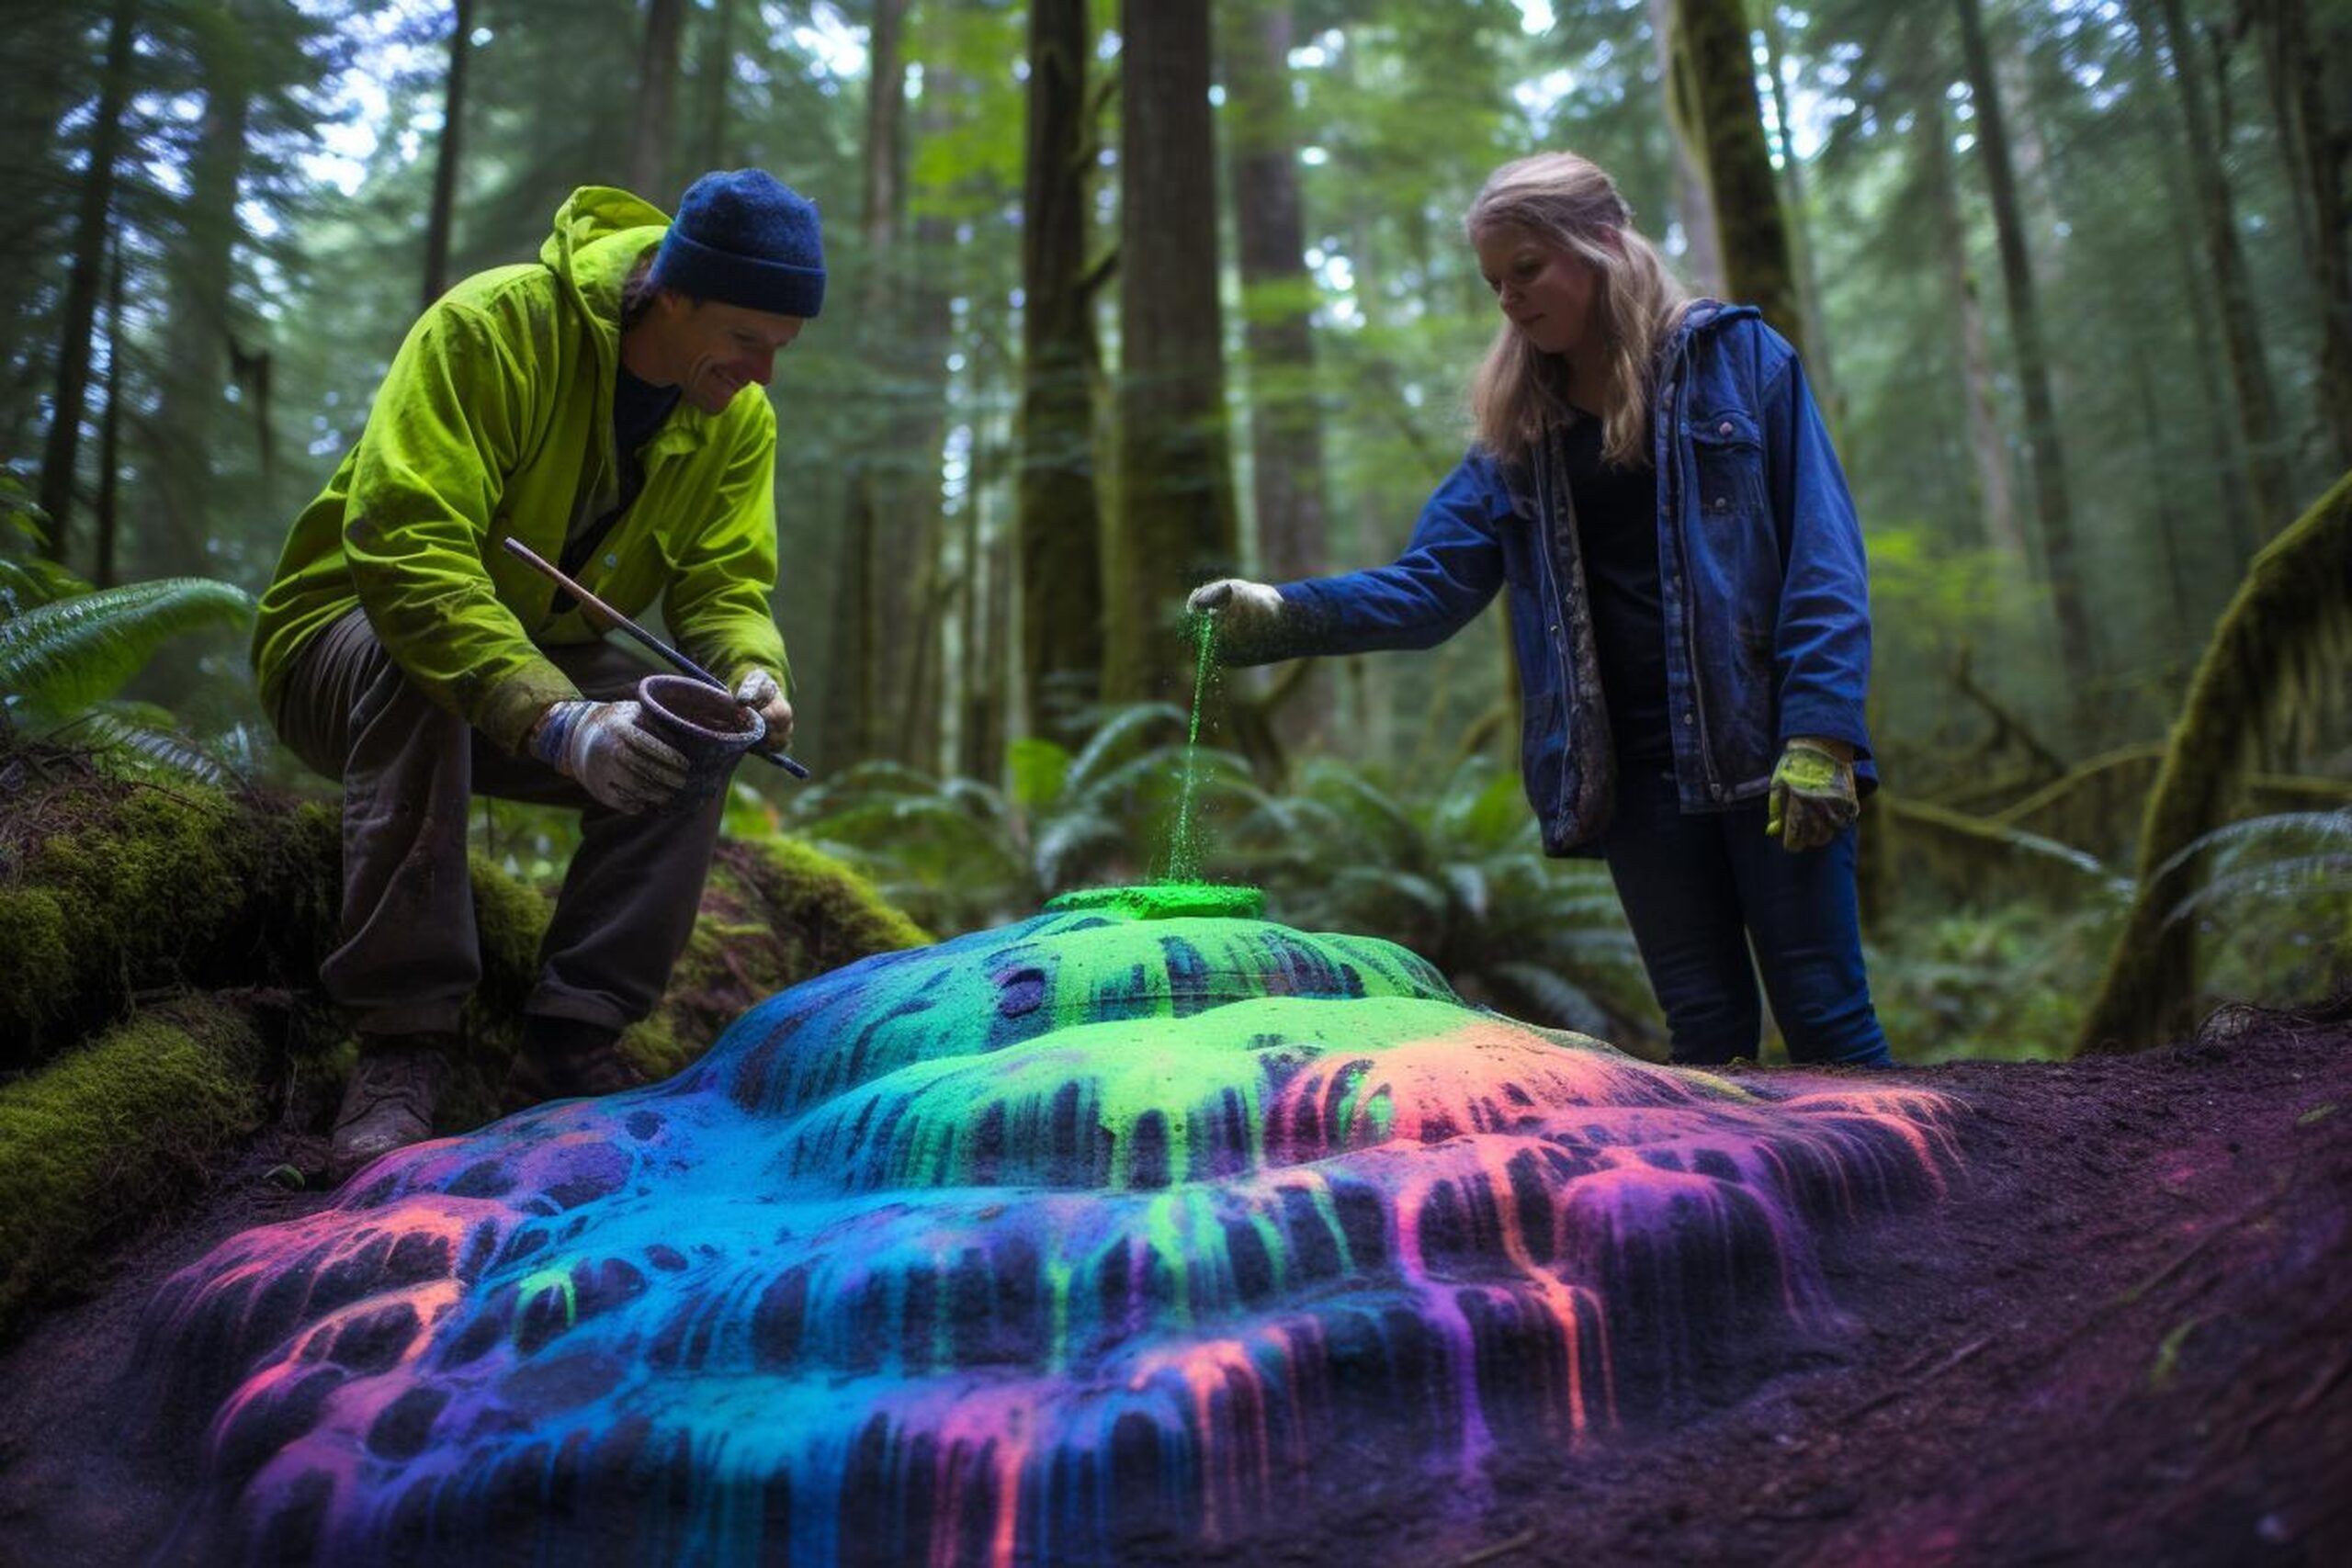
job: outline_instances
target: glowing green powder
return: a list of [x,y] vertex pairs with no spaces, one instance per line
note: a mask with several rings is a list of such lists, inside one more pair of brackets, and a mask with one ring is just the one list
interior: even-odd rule
[[1170,830],[1169,861],[1162,881],[1171,884],[1197,883],[1200,874],[1201,843],[1193,818],[1197,767],[1198,741],[1204,696],[1213,668],[1217,623],[1215,614],[1199,612],[1188,615],[1187,633],[1197,648],[1196,679],[1189,727],[1179,808]]
[[1249,886],[1170,880],[1148,886],[1098,887],[1073,890],[1053,897],[1045,907],[1050,912],[1096,911],[1143,919],[1196,917],[1258,919],[1263,915],[1263,895],[1260,889]]

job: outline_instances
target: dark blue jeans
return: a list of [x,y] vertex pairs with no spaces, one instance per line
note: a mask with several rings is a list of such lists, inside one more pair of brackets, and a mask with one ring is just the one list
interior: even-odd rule
[[1711,1066],[1757,1055],[1760,1026],[1758,973],[1792,1059],[1809,1064],[1885,1065],[1892,1059],[1871,1000],[1860,947],[1855,877],[1856,831],[1849,827],[1826,847],[1792,855],[1764,831],[1767,807],[1761,799],[1719,813],[1682,813],[1667,764],[1633,766],[1620,781],[1617,812],[1600,844],[1658,1002],[1668,1022],[1672,1062]]

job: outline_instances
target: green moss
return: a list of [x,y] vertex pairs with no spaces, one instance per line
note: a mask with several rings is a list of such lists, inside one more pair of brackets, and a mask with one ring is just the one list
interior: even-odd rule
[[182,985],[197,987],[315,981],[316,955],[333,929],[334,902],[307,891],[335,876],[339,840],[301,811],[249,804],[191,781],[166,791],[99,783],[59,789],[25,807],[40,829],[14,843],[10,874],[0,896],[0,1068],[32,1066],[108,1018],[119,1017],[133,994]]
[[142,1013],[28,1077],[0,1088],[0,1332],[42,1294],[76,1280],[94,1249],[199,1183],[212,1158],[262,1124],[266,1101],[258,1086],[266,1052],[248,1019],[212,1001],[190,998]]
[[623,1043],[647,1072],[666,1077],[691,1063],[745,1009],[780,989],[876,953],[929,944],[933,937],[881,897],[870,882],[839,861],[792,839],[775,837],[719,843],[695,931],[657,1013],[631,1031]]

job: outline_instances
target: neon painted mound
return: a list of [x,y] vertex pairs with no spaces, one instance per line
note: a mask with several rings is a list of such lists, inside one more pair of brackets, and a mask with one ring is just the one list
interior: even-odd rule
[[1393,945],[1223,917],[1145,919],[1112,905],[872,959],[797,987],[746,1013],[694,1068],[662,1085],[602,1100],[563,1102],[379,1161],[331,1210],[237,1236],[167,1283],[148,1314],[143,1355],[200,1438],[211,1509],[188,1533],[218,1555],[382,1561],[1114,1561],[1123,1541],[1230,1540],[1302,1496],[1336,1434],[1364,1435],[1469,1479],[1498,1443],[1574,1450],[1616,1422],[1653,1416],[1795,1337],[1838,1331],[1815,1265],[1821,1233],[1937,1190],[1949,1151],[1938,1097],[1843,1077],[1779,1078],[1768,1097],[1464,1007],[1430,966]]

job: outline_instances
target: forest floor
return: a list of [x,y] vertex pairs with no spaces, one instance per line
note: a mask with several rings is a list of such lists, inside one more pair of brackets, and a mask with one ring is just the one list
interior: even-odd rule
[[[1505,1452],[1476,1496],[1392,1454],[1367,1430],[1321,1459],[1317,1496],[1274,1525],[1212,1548],[1134,1542],[1137,1560],[1370,1564],[1795,1562],[2219,1564],[2352,1562],[2352,1008],[2317,1018],[2222,1014],[2193,1042],[2136,1055],[2052,1064],[1957,1063],[1900,1074],[1960,1102],[1960,1164],[1942,1200],[1864,1231],[1829,1258],[1829,1283],[1852,1328],[1713,1408],[1595,1433],[1577,1452]],[[289,1150],[265,1141],[201,1202],[161,1223],[117,1258],[96,1294],[48,1313],[0,1357],[0,1562],[57,1567],[149,1561],[190,1493],[186,1461],[145,1452],[129,1438],[142,1413],[134,1337],[141,1305],[161,1279],[237,1229],[314,1210],[323,1196],[270,1187],[263,1174]]]

